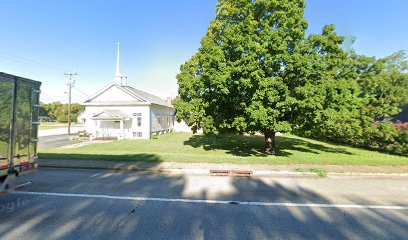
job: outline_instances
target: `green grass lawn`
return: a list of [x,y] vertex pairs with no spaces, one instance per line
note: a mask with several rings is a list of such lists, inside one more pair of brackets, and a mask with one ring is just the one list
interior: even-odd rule
[[[50,122],[41,122],[39,126],[39,130],[58,129],[56,128],[67,128],[67,123]],[[71,127],[76,127],[77,125],[73,123],[72,122]]]
[[39,126],[39,130],[46,130],[51,129],[62,128],[67,127],[67,124],[63,123],[53,122],[41,122]]
[[278,155],[274,156],[266,155],[262,153],[264,141],[262,136],[241,136],[235,135],[209,136],[187,133],[173,133],[160,136],[156,139],[144,140],[129,140],[90,145],[73,149],[40,151],[40,159],[85,159],[120,161],[151,161],[188,162],[229,163],[252,164],[303,164],[364,165],[408,165],[408,157],[399,156],[344,146],[335,145],[290,135],[286,135],[282,137],[277,137],[277,142],[279,149]]
[[40,124],[39,129],[40,130],[46,130],[53,129],[62,128],[66,128],[66,126],[41,126]]

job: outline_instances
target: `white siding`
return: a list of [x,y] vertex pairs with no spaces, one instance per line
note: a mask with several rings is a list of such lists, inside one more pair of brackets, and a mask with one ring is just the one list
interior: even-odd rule
[[[174,113],[173,108],[149,103],[148,101],[137,96],[130,95],[125,91],[114,85],[111,86],[91,100],[85,103],[86,107],[85,112],[81,115],[85,120],[86,131],[90,133],[95,137],[99,137],[108,135],[110,137],[117,137],[120,139],[129,139],[136,138],[148,139],[151,137],[151,133],[156,133],[160,134],[172,131],[174,121],[173,117]],[[113,110],[120,111],[128,116],[131,119],[123,121],[123,130],[121,129],[122,121],[92,120],[93,115],[104,111],[105,110]],[[141,126],[138,126],[137,118],[141,117]]]
[[[174,126],[174,131],[177,132],[194,132],[190,129],[192,128],[188,126],[185,121],[177,122],[176,120]],[[196,131],[199,133],[202,133],[203,132],[201,128],[200,130]]]
[[[91,119],[94,114],[101,112],[106,109],[109,110],[118,110],[124,113],[132,119],[124,122],[124,130],[126,139],[133,138],[139,138],[133,136],[133,133],[142,132],[142,139],[150,139],[150,106],[86,106],[86,109],[82,117],[86,119],[85,125],[87,132],[92,133],[95,137],[98,131],[99,134],[104,131],[108,131],[106,127],[116,125],[114,122],[110,123],[103,122],[101,126],[101,120],[96,121]],[[140,127],[137,126],[137,116],[132,116],[141,113],[142,123]],[[112,132],[111,136],[113,136],[117,133]]]
[[172,108],[164,107],[165,106],[152,105],[151,108],[151,132],[160,134],[166,132],[172,131],[174,126],[174,112]]

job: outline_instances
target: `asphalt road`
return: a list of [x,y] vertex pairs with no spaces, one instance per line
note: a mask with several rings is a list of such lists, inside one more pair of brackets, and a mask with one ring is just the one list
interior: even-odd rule
[[41,136],[39,137],[39,141],[38,145],[39,149],[47,150],[48,149],[52,149],[65,146],[71,145],[80,142],[78,141],[70,141],[69,138],[72,137],[66,134],[59,134],[61,135],[57,135]]
[[407,179],[321,178],[249,178],[214,177],[203,175],[159,175],[136,172],[121,172],[94,170],[85,170],[41,169],[36,174],[19,178],[20,182],[32,180],[34,185],[4,196],[0,196],[0,239],[406,239],[408,235],[408,188]]

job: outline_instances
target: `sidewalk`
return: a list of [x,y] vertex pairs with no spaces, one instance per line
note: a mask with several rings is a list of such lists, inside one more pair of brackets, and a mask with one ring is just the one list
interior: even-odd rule
[[318,175],[309,169],[324,169],[328,176],[343,176],[386,177],[408,177],[408,166],[365,166],[343,165],[319,165],[305,164],[283,165],[260,165],[236,164],[188,163],[162,162],[121,162],[94,160],[63,160],[41,159],[39,161],[40,167],[55,168],[99,169],[112,170],[127,170],[146,171],[162,173],[185,174],[210,174],[210,170],[233,170],[252,171],[252,176],[316,176]]

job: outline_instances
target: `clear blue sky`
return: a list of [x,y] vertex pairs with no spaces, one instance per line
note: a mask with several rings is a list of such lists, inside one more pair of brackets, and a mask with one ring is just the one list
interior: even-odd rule
[[[116,52],[116,42],[121,42],[121,69],[122,75],[128,76],[128,84],[140,89],[157,95],[163,98],[177,95],[177,82],[175,76],[179,70],[179,66],[189,58],[197,50],[210,22],[215,16],[216,0],[159,0],[155,1],[95,0],[91,1],[75,0],[39,0],[35,1],[25,0],[0,0],[0,71],[32,78],[43,82],[43,101],[66,101],[66,89],[64,72],[74,71],[79,74],[76,78],[76,87],[73,91],[74,101],[82,101],[86,96],[82,93],[91,94],[112,81],[115,72]],[[354,46],[358,53],[378,57],[383,57],[399,50],[408,50],[408,0],[306,0],[306,17],[309,22],[309,33],[318,33],[325,24],[332,23],[336,25],[339,33],[346,36],[355,36],[357,40]]]

